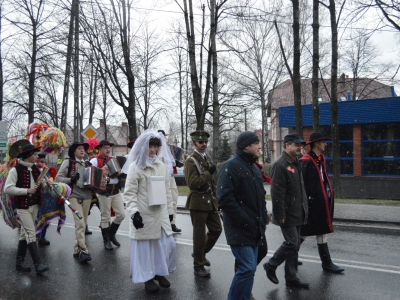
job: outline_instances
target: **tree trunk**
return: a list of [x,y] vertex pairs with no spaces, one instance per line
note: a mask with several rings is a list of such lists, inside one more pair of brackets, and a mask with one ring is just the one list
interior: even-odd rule
[[79,109],[79,0],[76,0],[75,3],[76,7],[75,8],[75,15],[74,38],[74,93],[74,125],[73,129],[74,135],[74,141],[78,141],[79,137],[79,120],[80,116]]
[[66,131],[66,127],[68,110],[68,105],[69,81],[71,70],[71,65],[73,46],[74,24],[74,20],[76,12],[76,2],[79,0],[73,0],[71,6],[71,12],[69,28],[68,41],[67,49],[66,64],[64,80],[64,86],[63,93],[62,106],[61,121],[60,130],[64,132]]
[[296,132],[302,136],[303,135],[302,128],[302,119],[301,96],[301,87],[300,64],[300,58],[301,54],[300,49],[300,13],[299,0],[292,0],[293,8],[293,44],[294,48],[293,65],[293,74],[292,81],[294,97],[295,114],[296,122]]
[[1,49],[2,51],[2,41],[1,37],[2,27],[2,3],[0,3],[0,120],[3,120],[3,84],[4,86],[3,77],[3,63],[2,54]]
[[213,161],[216,162],[218,161],[220,132],[220,106],[218,96],[218,65],[217,61],[216,40],[217,25],[216,18],[216,7],[215,0],[210,0],[210,25],[211,29],[210,33],[211,47],[210,51],[212,56],[212,81],[213,103]]
[[332,147],[333,169],[333,180],[335,192],[335,196],[338,198],[341,198],[341,186],[340,182],[341,168],[340,154],[339,141],[339,137],[338,114],[337,85],[338,77],[337,79],[338,57],[338,39],[337,26],[336,15],[335,0],[329,0],[330,5],[329,6],[331,26],[332,42],[332,50],[331,85],[331,127]]
[[125,1],[126,0],[122,0],[123,16],[123,25],[121,35],[123,36],[122,41],[122,47],[127,78],[128,84],[129,93],[128,108],[128,115],[127,115],[129,130],[129,135],[135,138],[137,137],[137,124],[136,117],[135,94],[135,78],[132,71],[132,67],[130,55],[129,40],[128,32],[130,25],[130,3],[128,6],[128,10]]
[[312,77],[312,99],[313,107],[312,105],[313,119],[313,130],[318,133],[319,129],[319,103],[318,98],[319,78],[318,74],[319,70],[319,15],[319,0],[313,0],[313,22],[312,26],[313,30],[313,54]]
[[34,122],[34,111],[35,89],[36,70],[37,54],[37,26],[36,21],[35,19],[31,19],[32,25],[32,46],[31,63],[29,75],[28,92],[28,98],[29,96],[28,105],[28,124],[30,124]]

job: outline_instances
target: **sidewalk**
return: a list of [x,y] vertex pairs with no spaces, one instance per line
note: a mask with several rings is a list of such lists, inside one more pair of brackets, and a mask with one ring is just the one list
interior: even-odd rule
[[[339,203],[335,203],[334,221],[341,222],[375,223],[400,225],[400,206],[373,205],[363,204],[355,204]],[[186,196],[179,196],[178,201],[178,209],[185,210]],[[267,208],[270,213],[272,210],[272,204],[271,200],[267,200]]]

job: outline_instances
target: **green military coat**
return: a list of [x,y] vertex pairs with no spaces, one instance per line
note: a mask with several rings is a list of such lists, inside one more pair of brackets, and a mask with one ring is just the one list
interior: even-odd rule
[[[218,210],[218,205],[216,199],[216,182],[215,180],[208,170],[212,165],[211,158],[208,154],[204,160],[201,155],[194,151],[190,157],[185,161],[184,170],[186,183],[190,190],[185,207],[186,209],[207,211]],[[201,172],[200,174],[196,162],[192,158],[192,157],[197,161]]]

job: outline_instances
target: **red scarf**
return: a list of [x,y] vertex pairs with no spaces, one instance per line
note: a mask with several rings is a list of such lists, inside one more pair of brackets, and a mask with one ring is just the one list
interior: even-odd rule
[[265,181],[269,184],[270,184],[271,186],[272,182],[271,178],[266,175],[265,174],[263,171],[263,167],[260,163],[256,162],[254,162],[255,164],[260,170],[262,174],[262,176],[264,180]]
[[97,166],[98,168],[102,168],[105,164],[106,163],[110,160],[110,157],[105,157],[103,156],[99,153],[97,156]]

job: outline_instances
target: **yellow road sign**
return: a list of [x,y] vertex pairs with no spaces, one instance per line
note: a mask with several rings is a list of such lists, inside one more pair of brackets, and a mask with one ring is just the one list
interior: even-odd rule
[[82,131],[81,135],[87,139],[92,138],[96,138],[99,134],[99,132],[90,124]]

